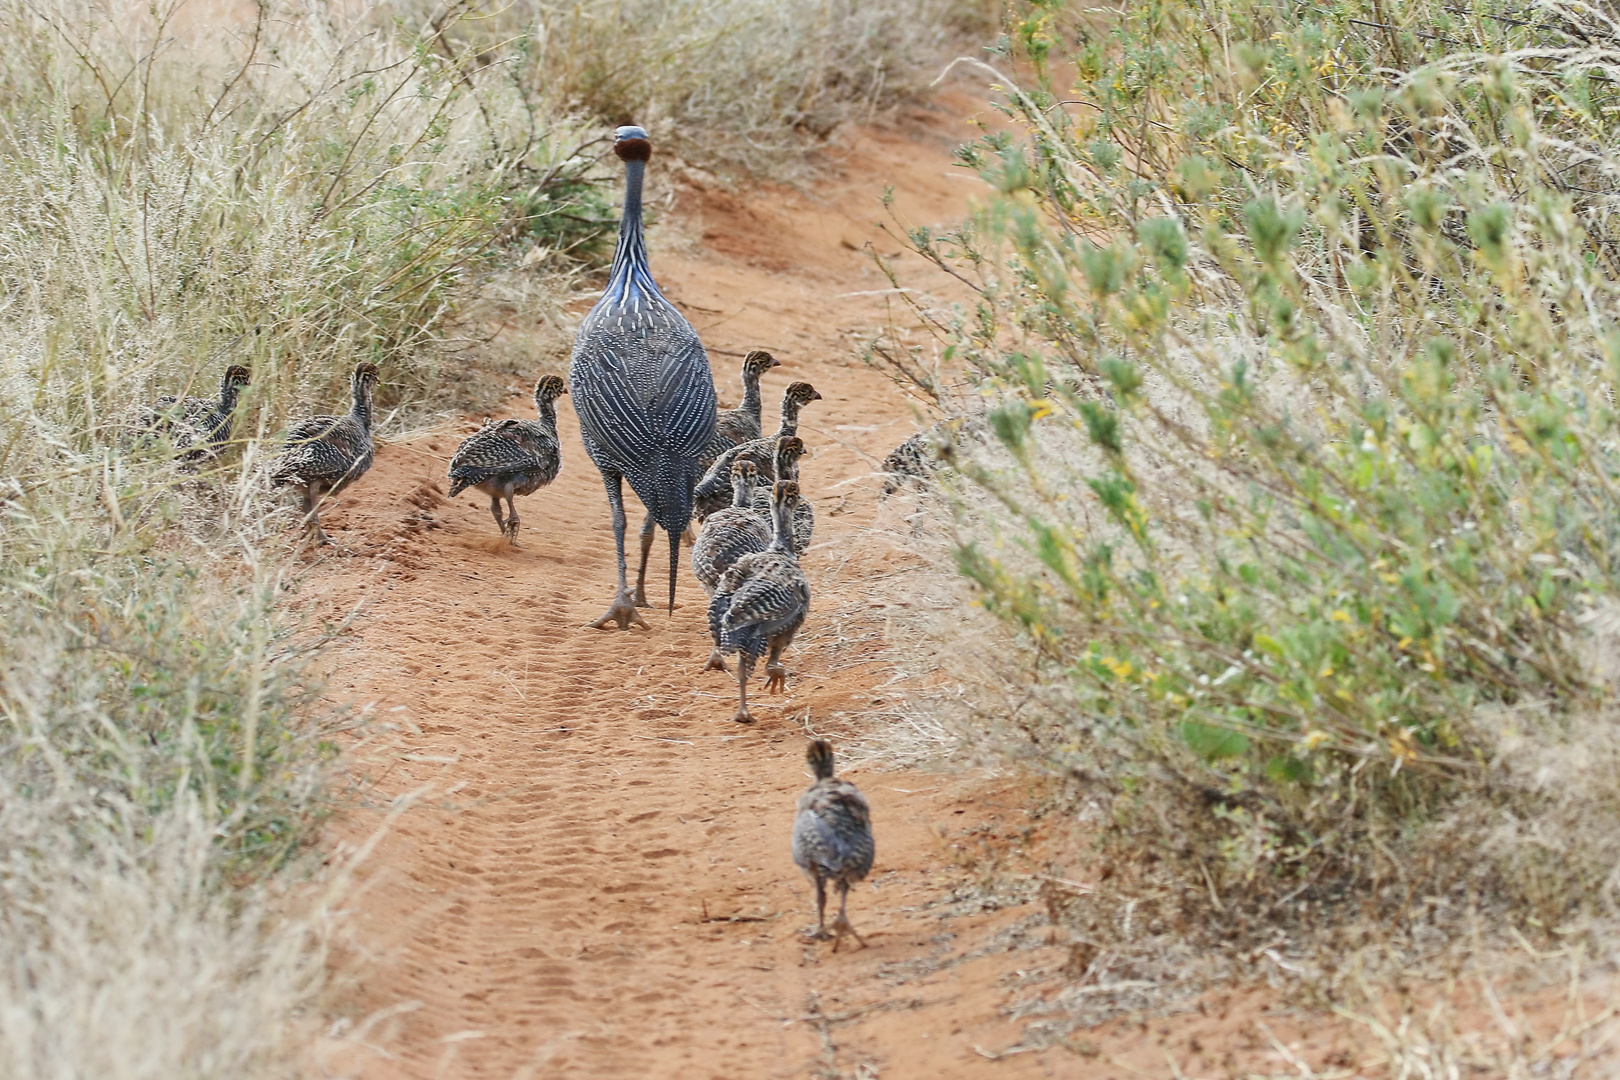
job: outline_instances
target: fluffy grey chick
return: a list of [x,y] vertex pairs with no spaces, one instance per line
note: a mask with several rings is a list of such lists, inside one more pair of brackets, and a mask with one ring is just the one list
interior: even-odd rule
[[[779,479],[800,482],[798,462],[805,450],[802,440],[795,435],[777,439],[774,474]],[[812,539],[815,519],[811,502],[803,496],[801,486],[800,495],[794,506],[792,522],[793,547],[795,554],[803,554],[808,548]],[[771,510],[771,489],[767,487],[755,487],[751,508],[768,520]]]
[[250,384],[250,371],[244,366],[232,365],[225,371],[217,398],[163,396],[144,412],[136,425],[137,433],[147,438],[167,436],[174,448],[177,461],[195,463],[218,457],[229,441],[242,388]]
[[731,499],[729,478],[732,464],[737,460],[745,459],[753,461],[759,469],[761,478],[772,483],[777,479],[774,468],[777,441],[781,438],[796,435],[800,410],[808,402],[821,399],[819,392],[808,382],[793,382],[786,388],[782,403],[779,427],[773,435],[739,444],[726,451],[714,460],[694,489],[694,513],[699,519],[729,504]]
[[[835,778],[832,750],[825,740],[816,739],[808,747],[807,760],[816,779],[799,800],[793,828],[792,853],[794,861],[815,886],[818,919],[817,940],[833,937],[835,953],[845,933],[852,935],[863,948],[867,945],[847,918],[847,897],[850,886],[866,877],[872,868],[875,852],[869,804],[853,783]],[[830,882],[839,888],[839,910],[833,926],[834,934],[828,934],[825,919],[826,887]]]
[[299,491],[306,526],[322,544],[331,542],[319,523],[319,505],[324,498],[338,494],[369,470],[375,453],[371,434],[373,390],[381,378],[375,365],[368,362],[357,365],[351,378],[353,400],[351,410],[343,416],[320,415],[298,422],[288,431],[282,451],[271,467],[271,481],[277,486],[293,486]]
[[793,481],[778,481],[773,492],[773,540],[766,551],[740,557],[720,579],[709,608],[710,633],[716,647],[705,670],[724,669],[724,656],[735,651],[739,656],[738,668],[739,708],[732,719],[742,724],[754,721],[746,701],[746,687],[755,661],[767,654],[767,693],[773,693],[785,688],[786,670],[779,660],[782,652],[791,642],[807,616],[810,599],[809,585],[792,550],[792,512],[799,493]]
[[[542,375],[533,390],[538,416],[535,420],[510,419],[486,423],[480,430],[461,442],[448,467],[452,498],[471,486],[489,496],[491,511],[498,528],[514,548],[517,544],[519,521],[513,499],[518,496],[527,496],[553,481],[560,472],[561,464],[556,419],[556,399],[567,392],[565,380],[557,375]],[[503,520],[500,503],[504,497],[509,513]]]
[[722,575],[742,556],[765,551],[772,540],[772,527],[767,505],[765,514],[753,506],[759,472],[751,461],[739,461],[733,465],[732,484],[734,498],[732,506],[712,514],[705,521],[693,546],[692,565],[695,574],[711,598]]

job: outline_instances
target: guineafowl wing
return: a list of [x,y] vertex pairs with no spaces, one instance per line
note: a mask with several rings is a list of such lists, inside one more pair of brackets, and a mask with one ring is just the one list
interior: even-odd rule
[[364,453],[366,448],[360,445],[362,435],[348,417],[317,416],[299,422],[288,431],[283,450],[272,467],[271,476],[276,483],[307,483],[314,481],[333,482],[345,476]]
[[768,636],[780,628],[801,622],[807,611],[810,597],[808,584],[793,558],[773,551],[741,558],[732,568],[742,579],[731,595],[731,601],[725,613],[723,627],[727,635],[751,627]]
[[540,441],[537,433],[530,430],[528,425],[516,420],[508,420],[497,424],[487,425],[460,443],[449,465],[448,475],[461,488],[474,485],[493,475],[536,469],[542,465]]

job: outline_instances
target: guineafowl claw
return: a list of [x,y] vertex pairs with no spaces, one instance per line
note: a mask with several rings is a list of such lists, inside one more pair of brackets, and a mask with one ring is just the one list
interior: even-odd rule
[[733,717],[733,721],[744,724],[753,724],[755,719],[745,705],[737,710]]
[[512,515],[505,522],[502,529],[511,547],[519,547],[518,535],[519,529],[519,520],[516,515]]
[[818,926],[813,929],[806,929],[803,934],[807,939],[817,941],[824,941],[831,940],[834,936],[823,926]]
[[621,592],[616,597],[609,609],[601,618],[590,624],[592,628],[607,629],[609,623],[616,623],[619,630],[627,632],[632,624],[644,630],[649,630],[648,624],[642,618],[628,594]]
[[768,676],[766,686],[767,693],[785,692],[785,685],[787,670],[782,664],[768,664],[765,669]]
[[644,585],[638,584],[634,594],[634,605],[638,608],[650,608],[653,606],[646,593]]
[[709,671],[716,670],[730,674],[731,669],[724,659],[724,654],[716,647],[711,652],[703,671]]

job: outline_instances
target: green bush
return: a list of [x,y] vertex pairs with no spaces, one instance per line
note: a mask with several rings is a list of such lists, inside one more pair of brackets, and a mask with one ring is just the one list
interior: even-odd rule
[[[1558,920],[1591,907],[1607,887],[1608,853],[1569,837],[1555,874],[1522,875],[1487,857],[1485,822],[1547,806],[1503,741],[1523,735],[1549,752],[1606,725],[1607,686],[1582,623],[1615,594],[1620,356],[1613,197],[1620,104],[1610,46],[1620,29],[1589,9],[1544,3],[1511,18],[1439,3],[1298,5],[1149,2],[1107,16],[1055,0],[1021,5],[1009,16],[1003,81],[1015,134],[986,136],[962,155],[997,191],[966,227],[946,235],[913,234],[918,249],[977,284],[977,304],[957,317],[948,353],[987,398],[1004,457],[963,461],[961,568],[981,601],[1025,642],[1045,718],[1018,721],[1015,752],[1111,795],[1105,845],[1179,865],[1194,905],[1212,896],[1337,903],[1365,884],[1404,883],[1374,902],[1401,905],[1422,890],[1487,885]],[[1436,856],[1439,828],[1470,840]]]

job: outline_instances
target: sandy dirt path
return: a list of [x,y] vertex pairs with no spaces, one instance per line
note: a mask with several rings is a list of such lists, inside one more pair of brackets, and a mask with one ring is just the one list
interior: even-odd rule
[[[506,549],[477,493],[443,499],[444,464],[470,422],[383,448],[372,471],[326,519],[358,557],[328,559],[313,570],[304,597],[333,611],[365,604],[333,679],[333,693],[400,727],[405,745],[367,777],[373,803],[416,789],[429,793],[395,824],[377,852],[354,919],[365,974],[355,993],[355,1015],[393,1011],[366,1039],[381,1050],[362,1066],[371,1077],[665,1076],[742,1077],[821,1075],[982,1075],[988,1060],[970,1048],[1015,1043],[1019,1028],[996,1015],[998,962],[978,1000],[879,970],[952,952],[937,903],[954,874],[938,829],[964,815],[961,783],[937,776],[851,772],[873,801],[880,855],[871,882],[852,897],[852,914],[872,948],[835,955],[800,936],[811,920],[810,893],[786,851],[808,730],[848,735],[882,699],[883,580],[892,551],[860,541],[877,503],[873,464],[915,427],[915,410],[896,388],[853,356],[869,329],[891,318],[893,294],[862,248],[897,249],[877,228],[884,186],[894,184],[902,218],[932,224],[961,216],[978,182],[950,164],[952,147],[972,132],[946,110],[916,111],[896,127],[864,131],[830,159],[834,175],[812,191],[731,192],[687,174],[673,211],[688,241],[652,251],[655,275],[704,336],[724,403],[734,403],[740,355],[765,346],[783,362],[765,381],[766,427],[787,382],[806,378],[824,394],[804,417],[804,486],[819,512],[816,546],[804,559],[816,595],[811,619],[791,654],[788,693],[759,701],[752,729],[733,724],[734,683],[701,667],[708,650],[702,589],[683,567],[676,613],[650,612],[648,634],[587,630],[612,595],[612,538],[600,479],[582,449],[572,408],[560,402],[564,470],[557,483],[520,504],[522,548]],[[878,1024],[859,1049],[845,1036],[861,1021],[926,1010],[950,998],[933,1031]],[[352,843],[375,823],[357,810],[333,827],[334,844]],[[1046,1075],[1032,1054],[1007,1061],[997,1075]],[[660,538],[651,576],[661,584],[668,559]],[[1001,813],[975,801],[975,828]],[[517,396],[509,414],[530,415],[533,403]]]
[[[1007,874],[1080,873],[1027,848],[1029,793],[1006,781],[867,767],[848,771],[873,802],[878,854],[873,876],[851,896],[851,916],[872,947],[836,954],[802,937],[813,916],[810,890],[789,859],[789,835],[809,731],[845,746],[880,727],[895,695],[884,650],[890,606],[912,602],[893,571],[909,556],[869,528],[879,512],[874,464],[917,424],[913,403],[855,354],[874,328],[905,316],[864,248],[899,253],[877,223],[884,189],[894,187],[898,216],[912,224],[949,223],[964,214],[979,182],[951,164],[976,101],[951,96],[848,139],[812,190],[729,191],[690,173],[674,186],[673,227],[653,232],[653,271],[708,345],[723,403],[735,403],[740,356],[762,346],[783,361],[764,381],[768,429],[786,383],[807,378],[824,394],[803,417],[803,485],[818,510],[815,545],[803,560],[814,594],[811,618],[788,656],[788,693],[754,697],[756,726],[734,725],[735,683],[701,669],[708,652],[703,591],[684,569],[675,613],[648,612],[649,633],[588,630],[611,598],[613,545],[605,498],[565,398],[559,411],[565,469],[555,484],[519,504],[522,548],[507,548],[477,493],[444,499],[445,464],[473,418],[382,447],[373,470],[324,519],[354,556],[321,558],[310,570],[300,601],[329,616],[362,610],[338,654],[330,694],[368,710],[399,739],[356,766],[366,805],[335,820],[327,841],[338,857],[374,832],[392,799],[415,795],[366,863],[367,883],[351,904],[352,945],[336,966],[355,975],[341,1008],[349,1025],[334,1068],[369,1078],[906,1078],[1175,1075],[1175,1068],[1234,1067],[1233,1039],[1268,1002],[1202,1003],[1173,1026],[1132,1017],[1047,1050],[1025,1049],[1022,1011],[1062,989],[1067,949],[1054,947],[1039,904],[984,878],[985,853]],[[1256,1031],[1238,1057],[1271,1065],[1272,1050]],[[914,260],[906,275],[931,288],[939,275]],[[650,579],[661,584],[667,566],[660,539]],[[532,415],[532,401],[518,393],[505,414]],[[1287,1038],[1298,1028],[1284,1015],[1267,1028]]]

